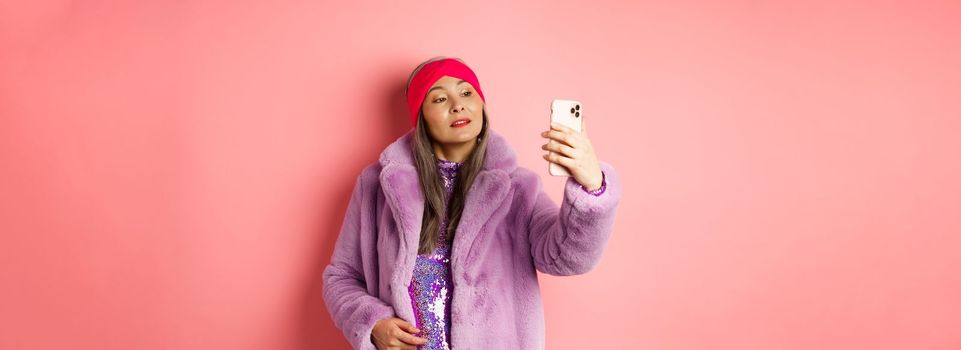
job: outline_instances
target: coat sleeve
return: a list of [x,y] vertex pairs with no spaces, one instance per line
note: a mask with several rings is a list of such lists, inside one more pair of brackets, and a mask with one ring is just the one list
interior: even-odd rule
[[563,202],[560,207],[543,191],[540,178],[537,178],[537,192],[528,228],[530,238],[533,262],[537,270],[550,275],[564,276],[582,274],[591,270],[598,263],[612,231],[617,207],[620,200],[621,189],[618,175],[612,166],[600,161],[601,169],[605,178],[606,190],[598,196],[587,193],[573,177],[569,177],[565,185]]
[[377,261],[363,258],[368,257],[377,252],[363,250],[376,250],[376,225],[373,213],[369,213],[364,204],[373,202],[364,196],[364,173],[358,179],[353,190],[346,214],[332,254],[330,263],[323,271],[323,296],[325,304],[336,326],[340,329],[354,349],[376,349],[370,339],[372,329],[376,321],[395,316],[392,306],[370,294],[369,290],[376,291],[377,286],[370,286],[365,279],[364,271],[377,271],[377,266],[363,266],[365,261]]

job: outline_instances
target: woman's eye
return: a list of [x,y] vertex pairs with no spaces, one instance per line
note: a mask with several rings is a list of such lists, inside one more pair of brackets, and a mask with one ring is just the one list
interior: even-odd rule
[[446,99],[445,97],[441,97],[436,99],[432,102],[436,103],[441,102]]
[[470,91],[466,91],[464,92],[465,96],[469,96],[473,93]]

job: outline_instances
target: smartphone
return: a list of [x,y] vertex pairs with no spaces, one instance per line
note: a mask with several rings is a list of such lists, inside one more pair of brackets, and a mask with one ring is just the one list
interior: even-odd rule
[[[551,107],[551,121],[569,127],[580,133],[582,129],[583,109],[581,103],[575,100],[553,99]],[[551,162],[549,162],[549,173],[554,176],[571,176],[570,172],[562,165]],[[548,143],[553,143],[558,142],[550,138]]]

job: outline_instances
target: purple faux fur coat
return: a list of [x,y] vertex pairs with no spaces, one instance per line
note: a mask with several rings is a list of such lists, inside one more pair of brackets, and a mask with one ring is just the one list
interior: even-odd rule
[[[544,349],[544,330],[543,308],[536,271],[554,275],[573,275],[586,273],[597,264],[611,234],[621,193],[619,177],[608,163],[600,162],[608,184],[605,193],[597,197],[584,191],[572,176],[567,179],[561,208],[542,190],[541,179],[537,173],[517,165],[515,153],[502,136],[490,129],[487,159],[469,192],[460,224],[455,234],[451,255],[453,290],[451,304],[451,348],[457,349]],[[365,168],[357,179],[330,263],[323,272],[323,299],[336,325],[355,349],[376,349],[369,339],[374,323],[383,318],[398,317],[414,324],[414,315],[408,290],[419,243],[424,202],[411,151],[413,129],[385,149],[377,162]]]

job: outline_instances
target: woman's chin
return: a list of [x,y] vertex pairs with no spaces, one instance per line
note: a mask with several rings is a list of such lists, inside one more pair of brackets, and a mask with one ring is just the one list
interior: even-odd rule
[[465,132],[466,133],[456,133],[448,135],[444,138],[438,141],[441,143],[452,145],[463,144],[469,142],[474,142],[479,134],[479,133],[474,134]]
[[445,138],[447,141],[447,143],[461,143],[475,140],[479,136],[480,130],[474,130],[470,126],[463,128],[452,128],[447,134]]

